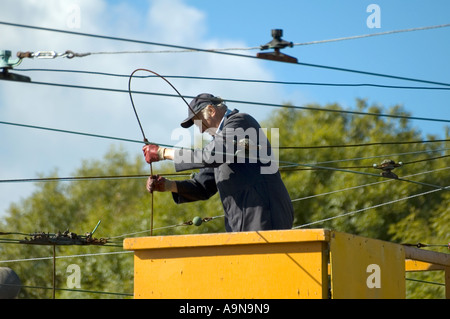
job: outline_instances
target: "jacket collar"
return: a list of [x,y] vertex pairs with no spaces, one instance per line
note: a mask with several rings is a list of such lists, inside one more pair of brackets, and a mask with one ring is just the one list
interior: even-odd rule
[[216,134],[222,131],[224,124],[225,120],[231,115],[235,114],[239,112],[237,109],[232,110],[228,109],[225,113],[217,129]]

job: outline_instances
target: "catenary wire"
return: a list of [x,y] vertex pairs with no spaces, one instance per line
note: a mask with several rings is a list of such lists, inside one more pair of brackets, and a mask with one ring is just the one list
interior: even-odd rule
[[[442,149],[428,150],[409,152],[390,154],[388,154],[372,156],[353,158],[347,159],[342,159],[327,161],[323,161],[319,162],[311,163],[312,165],[323,164],[327,164],[340,162],[357,161],[371,159],[387,157],[401,156],[410,155],[415,155],[419,154],[430,153],[446,151],[450,150],[450,148],[446,148]],[[283,168],[295,167],[298,165],[292,164],[290,165],[283,165]]]
[[[366,38],[384,35],[389,35],[399,33],[419,31],[449,27],[450,23],[430,26],[403,29],[386,31],[382,32],[367,34],[330,39],[313,41],[298,43],[292,43],[292,46],[303,46],[327,43]],[[192,47],[188,49],[168,50],[148,51],[150,50],[124,51],[111,51],[89,52],[78,54],[72,57],[84,57],[90,55],[101,54],[99,55],[108,54],[129,54],[138,53],[136,54],[145,53],[172,53],[195,52],[200,50]],[[244,51],[262,49],[262,46],[255,46],[253,47],[238,47],[209,49],[205,50],[209,52],[222,51]],[[22,25],[17,25],[5,22],[1,22],[1,24],[10,25],[20,27],[27,27],[46,30],[47,31],[56,31],[55,29],[42,28]],[[63,54],[62,56],[70,56],[70,54]],[[162,45],[166,47],[170,45]],[[62,31],[64,30],[57,30]]]
[[[313,168],[318,169],[325,169],[339,171],[350,172],[354,173],[370,175],[374,176],[378,176],[378,175],[370,173],[360,172],[350,171],[346,169],[339,168],[327,167],[319,166],[311,164],[302,164],[294,163],[290,162],[280,161],[281,164],[281,162],[290,164],[292,166],[297,166],[308,167],[309,169]],[[410,181],[409,182],[430,186],[438,188],[439,186],[428,184],[418,182]],[[104,138],[106,136],[100,136]],[[31,181],[31,178],[27,180]],[[11,183],[11,180],[7,181]],[[91,134],[88,136],[92,136]]]
[[[354,171],[346,169],[333,167],[327,167],[315,165],[307,164],[292,163],[290,164],[295,164],[299,166],[311,168],[323,169],[326,170],[343,172],[348,173],[353,173],[363,175],[372,176],[380,178],[389,178],[391,177],[387,177],[373,173],[363,172]],[[414,181],[399,177],[395,179],[395,180],[407,182],[430,187],[442,190],[444,189],[448,189],[448,187],[445,187],[437,185],[422,182]],[[290,163],[285,161],[284,161],[284,163]]]
[[[384,117],[403,119],[418,120],[440,122],[450,123],[450,119],[444,119],[420,117],[402,115],[378,113],[331,109],[316,107],[299,106],[264,102],[246,101],[239,100],[225,99],[226,102],[250,105],[255,105],[271,107],[306,110],[327,112],[369,116]],[[84,89],[123,93],[129,93],[128,90],[88,86],[68,84],[45,82],[31,81],[33,82],[19,82],[23,83],[52,86],[69,88]],[[179,96],[174,94],[143,91],[132,91],[133,94],[137,94],[152,95],[166,97],[174,97],[179,98]],[[195,98],[195,96],[189,96],[183,95],[184,98]]]
[[[74,176],[58,177],[36,178],[9,179],[0,180],[0,183],[10,183],[33,182],[63,182],[83,181],[106,180],[112,180],[135,179],[140,179],[147,178],[150,176],[147,174],[137,174],[133,175],[121,175],[99,176]],[[189,177],[190,174],[166,173],[168,174],[159,174],[160,176],[169,177]]]
[[3,263],[23,262],[24,261],[35,261],[52,260],[53,258],[57,259],[74,258],[84,257],[101,256],[107,255],[126,254],[130,254],[134,252],[130,251],[116,251],[114,252],[93,253],[92,253],[76,255],[54,256],[56,257],[39,257],[22,259],[6,260],[0,260],[0,264]]
[[434,285],[441,286],[445,287],[447,285],[444,283],[434,282],[422,280],[410,278],[405,278],[405,280],[410,281],[412,281],[421,283],[430,284]]
[[[124,38],[93,34],[57,29],[34,26],[0,21],[0,24],[9,26],[25,28],[43,31],[56,32],[61,33],[95,38],[128,42],[149,45],[161,46],[180,49],[194,50],[200,52],[206,52],[219,54],[240,57],[257,59],[260,60],[258,57],[250,55],[239,54],[226,51],[214,51],[206,49],[202,49],[177,45],[138,40]],[[447,86],[450,86],[450,83],[418,79],[407,77],[364,71],[323,65],[301,62],[297,62],[292,64],[294,64],[302,66],[318,68],[336,71],[348,72],[358,74],[388,78],[400,80]]]
[[[450,185],[441,189],[438,189],[411,196],[394,201],[377,205],[360,210],[361,211],[382,206],[399,201],[423,195],[440,190],[450,188]],[[108,239],[113,239],[118,238],[145,233],[149,232],[149,230],[144,230],[142,231],[134,232],[111,237]],[[182,224],[178,224],[156,228],[154,229],[162,229],[173,228],[181,226],[186,226],[186,222]],[[393,181],[393,179],[388,179],[380,182],[363,185],[357,186],[348,189],[351,189],[363,187],[380,183],[385,182]],[[445,169],[449,169],[450,167],[440,169],[414,174],[405,177],[410,177],[442,170]],[[214,219],[224,217],[224,215],[217,215],[219,216],[212,217],[211,220]],[[342,216],[359,212],[358,210],[357,212],[353,212],[344,214]],[[293,229],[304,227],[303,226],[293,227]],[[348,190],[346,189],[342,190],[339,191]],[[323,195],[329,195],[327,193]],[[293,203],[296,200],[292,200]],[[338,217],[333,217],[336,218]]]
[[302,46],[316,44],[320,44],[334,42],[357,39],[366,38],[384,35],[389,35],[399,33],[418,31],[428,30],[440,28],[450,27],[450,24],[443,24],[439,25],[429,26],[404,29],[387,31],[383,32],[353,36],[344,37],[332,39],[324,40],[313,41],[301,43],[295,43],[292,45],[297,46]]
[[[366,208],[356,211],[343,214],[330,218],[295,227],[293,229],[299,228],[309,225],[307,226],[317,223],[340,217],[346,216],[350,214],[355,214],[369,209],[378,207],[393,203],[407,199],[413,198],[422,195],[428,194],[437,190],[432,191],[423,193],[410,196],[400,199]],[[111,239],[129,236],[148,232],[148,230],[141,231],[132,233],[124,234],[117,236],[107,238]],[[162,229],[173,228],[181,226],[187,226],[187,223],[178,224],[174,225],[160,227],[154,229]],[[369,185],[378,184],[373,182],[372,184],[361,185],[361,186],[350,188],[350,189],[368,186]],[[218,218],[224,217],[224,215],[221,215],[210,218],[209,220],[212,220]],[[422,172],[417,174],[409,175],[411,176],[415,176],[429,172]],[[448,189],[450,186],[446,186],[438,190]],[[435,171],[442,170],[440,169],[434,170]],[[109,254],[107,253],[100,253],[103,254]],[[434,171],[429,171],[430,173]],[[386,181],[391,181],[390,179]],[[91,255],[96,255],[95,253]],[[5,261],[8,262],[10,261]]]
[[[366,184],[362,185],[359,185],[338,190],[336,190],[319,194],[312,195],[294,199],[290,200],[293,202],[305,200],[322,196],[330,195],[336,193],[340,192],[345,191],[362,188],[364,187],[371,186],[383,183],[390,182],[394,181],[394,179],[387,179],[380,181]],[[433,173],[439,171],[450,169],[450,167],[444,167],[446,168],[441,168],[439,169],[422,172],[405,176],[403,177],[406,178],[412,177],[420,175]]]
[[[162,75],[166,78],[177,79],[199,80],[218,81],[241,82],[248,83],[269,84],[292,85],[299,85],[343,87],[374,87],[381,88],[400,89],[423,90],[450,90],[449,87],[412,86],[389,85],[369,83],[330,83],[310,82],[288,81],[263,80],[216,77],[193,76],[179,75]],[[129,75],[96,71],[73,70],[63,69],[20,69],[16,68],[13,70],[20,72],[33,72],[37,71],[44,72],[60,72],[84,74],[117,77],[129,77]],[[143,76],[133,76],[136,78],[152,78],[157,76],[151,75],[147,75]]]
[[[292,43],[292,47],[297,46],[305,46],[310,45],[344,41],[349,40],[359,39],[378,36],[384,35],[388,35],[398,33],[418,31],[429,30],[433,29],[449,27],[450,24],[442,24],[438,25],[430,26],[396,30],[360,35],[343,37],[339,38],[312,41],[300,43]],[[126,54],[149,54],[172,53],[176,53],[197,52],[197,49],[180,49],[176,50],[156,50],[114,51],[105,51],[91,52],[79,53],[74,55],[66,54],[62,54],[58,56],[84,57],[91,55],[103,55]],[[244,47],[218,48],[206,50],[212,52],[217,51],[247,51],[261,49],[262,46],[256,46],[252,47]]]
[[[115,175],[93,176],[77,176],[55,177],[30,178],[12,179],[0,179],[0,183],[10,183],[33,182],[52,182],[79,181],[106,180],[137,179],[148,178],[148,174],[135,174],[133,175]],[[178,173],[163,173],[159,176],[170,177],[190,177],[192,174]],[[450,156],[450,155],[446,155],[442,156],[429,158],[408,162],[404,162],[403,165],[444,158]],[[283,172],[295,171],[296,170],[291,168],[300,165],[298,164],[292,164],[285,167],[281,167]],[[312,164],[306,164],[310,166],[319,164],[339,162],[342,161],[351,161],[356,159],[349,159],[345,160],[339,160],[323,162],[320,162]],[[418,152],[402,153],[404,155],[422,153],[436,152],[442,150],[433,150],[429,151],[422,151]],[[372,166],[357,166],[356,168],[372,168]],[[378,157],[391,157],[391,155],[379,155]],[[367,158],[359,158],[358,160],[368,159],[373,157]],[[339,168],[347,168],[345,167],[336,167]],[[307,168],[310,170],[315,168]]]
[[[23,124],[1,121],[0,120],[0,124],[10,125],[28,128],[39,129],[54,131],[62,133],[66,133],[80,135],[117,140],[138,143],[143,143],[142,141],[113,137],[102,135],[65,130],[58,129],[38,126]],[[426,141],[415,141],[393,142],[385,142],[385,144],[389,145],[393,143],[398,144],[424,143],[448,141],[449,140],[428,140]],[[380,145],[384,142],[376,142],[378,143],[343,145],[330,145],[326,146],[327,148],[334,147],[361,146],[366,146],[375,144]],[[379,157],[408,154],[410,153],[403,153],[402,154],[380,155],[369,158]],[[299,166],[300,164],[281,161],[279,163],[288,163],[288,166]],[[364,159],[368,159],[368,157],[363,158],[341,160],[336,160],[339,161],[347,161]],[[175,145],[161,144],[157,144],[162,146],[175,148]],[[439,150],[432,150],[426,152],[432,152],[436,151],[447,150],[448,149],[441,149]],[[321,164],[335,162],[335,161],[329,161],[327,162],[321,162]],[[314,146],[310,146],[309,148],[317,148]],[[316,165],[314,164],[304,164],[307,165]],[[305,146],[300,148],[306,148]],[[365,166],[360,168],[366,168]]]
[[[320,169],[324,169],[340,171],[356,173],[370,175],[374,176],[378,176],[378,175],[370,173],[360,172],[348,171],[350,170],[339,168],[327,167],[319,166],[311,164],[303,164],[288,162],[284,161],[280,161],[280,162],[289,164],[294,166],[298,166],[311,168]],[[427,184],[429,186],[438,187],[440,187],[435,185]],[[11,123],[5,122],[0,122],[1,123],[5,124],[9,124]],[[418,183],[420,182],[409,181],[414,183]],[[105,138],[105,136],[101,136],[99,137]],[[63,132],[67,133],[67,130]],[[93,134],[89,134],[90,137]],[[171,145],[167,146],[171,148]],[[421,184],[425,185],[424,183]],[[79,131],[78,134],[80,134]],[[57,130],[60,131],[62,130]]]
[[37,289],[53,290],[53,289],[57,291],[65,291],[81,293],[105,294],[108,295],[129,296],[134,296],[134,294],[132,293],[109,292],[104,291],[100,291],[81,289],[60,288],[59,288],[40,286],[20,285],[14,284],[0,283],[0,286],[10,286],[14,287],[14,286],[22,288]]
[[[340,215],[325,219],[298,226],[291,228],[294,229],[301,228],[333,219],[346,216],[351,215],[370,209],[375,208],[394,203],[404,200],[431,193],[439,190],[446,189],[450,188],[450,186],[446,186],[441,189],[434,190],[427,192],[406,197],[392,201],[380,204],[355,211],[346,213]],[[108,237],[108,239],[112,239],[117,238],[149,232],[149,230],[145,230],[143,231],[129,233],[111,237]],[[187,226],[186,222],[181,224],[159,227],[154,229],[156,230],[179,227],[180,226]],[[363,185],[357,186],[349,189],[357,188],[380,183],[385,182],[392,181],[394,180],[390,179],[385,181]],[[411,175],[407,177],[428,173],[434,171],[425,172]],[[218,218],[224,217],[224,215],[221,215],[210,218],[212,220]],[[37,258],[40,259],[50,259],[53,257],[45,257],[43,258]],[[89,254],[94,255],[108,254],[110,253],[102,253],[98,254]],[[19,261],[21,260],[15,260],[11,261],[2,261],[7,262]],[[435,171],[441,170],[443,169],[434,170]],[[83,254],[78,256],[84,256]],[[25,260],[31,260],[30,258]],[[70,255],[66,257],[71,257]],[[444,168],[445,169],[449,168]]]
[[[332,167],[325,167],[316,165],[295,163],[283,161],[283,163],[287,163],[287,164],[299,166],[304,167],[320,169],[324,169],[336,171],[348,172],[360,174],[375,176],[379,177],[379,175],[371,173],[363,172],[351,171],[347,169],[338,168]],[[440,188],[442,187],[436,185],[425,183],[407,180],[400,178],[397,179],[403,181],[404,181],[432,187],[436,188]]]
[[293,229],[296,229],[306,227],[339,218],[363,212],[367,210],[377,208],[386,205],[392,204],[417,197],[427,195],[438,191],[450,189],[450,186],[446,186],[439,189],[436,189],[428,191],[413,195],[408,196],[398,199],[379,204],[353,211],[320,220],[304,224],[299,226],[293,227]]
[[[275,147],[273,148],[277,148],[281,150],[286,149],[308,149],[331,148],[337,148],[358,147],[369,146],[390,145],[411,144],[415,144],[419,142],[419,141],[415,140],[417,141],[397,141],[375,142],[362,143],[352,144],[346,144],[328,145],[306,146],[281,146]],[[421,143],[445,142],[446,142],[450,141],[450,139],[441,139],[439,140],[433,140],[421,141]]]
[[[440,156],[411,161],[407,161],[407,162],[402,161],[402,162],[401,166],[423,162],[428,161],[450,157],[450,155],[444,155]],[[360,165],[358,166],[334,166],[332,167],[343,169],[368,169],[373,168],[373,165]],[[300,169],[289,167],[285,167],[282,171],[287,172],[299,170],[303,170],[305,168],[298,168]],[[315,164],[310,164],[312,165],[316,165],[321,163],[313,163]],[[315,168],[307,168],[310,169],[317,169]],[[329,163],[333,161],[328,161],[328,163]],[[386,157],[385,155],[381,157]]]
[[[141,140],[129,139],[125,138],[102,135],[91,133],[68,130],[27,124],[4,121],[0,121],[0,125],[7,125],[35,129],[51,131],[61,133],[72,134],[90,137],[94,137],[98,138],[115,140],[125,142],[138,143],[140,144],[145,143]],[[283,149],[293,148],[300,149],[331,148],[352,147],[358,147],[378,145],[406,144],[438,143],[450,141],[450,139],[440,139],[438,140],[427,140],[405,141],[400,141],[374,142],[370,143],[348,144],[333,145],[319,146],[307,146],[277,147]],[[160,143],[157,144],[165,147],[182,148],[178,146]],[[272,148],[276,148],[275,146]]]

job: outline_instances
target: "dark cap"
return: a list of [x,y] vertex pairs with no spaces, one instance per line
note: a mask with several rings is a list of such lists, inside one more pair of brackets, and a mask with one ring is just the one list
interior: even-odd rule
[[203,93],[198,95],[190,102],[188,110],[188,117],[180,124],[184,128],[188,128],[192,126],[194,124],[193,119],[195,116],[197,114],[207,106],[212,104],[216,105],[222,102],[222,99],[218,97],[213,96],[212,94],[207,93]]

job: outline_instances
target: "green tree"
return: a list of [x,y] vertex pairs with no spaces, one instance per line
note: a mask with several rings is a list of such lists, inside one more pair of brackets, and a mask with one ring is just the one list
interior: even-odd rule
[[[449,146],[448,142],[376,145],[361,147],[335,147],[295,149],[280,149],[279,153],[282,176],[293,200],[295,215],[295,226],[308,225],[304,228],[327,228],[362,236],[400,243],[424,243],[443,244],[447,243],[450,235],[449,210],[449,191],[440,191],[406,200],[401,200],[409,196],[426,192],[435,189],[428,186],[363,174],[367,173],[379,175],[380,171],[373,168],[373,164],[379,164],[386,158],[406,164],[394,170],[399,177],[418,182],[441,186],[448,186],[449,177],[448,160],[444,157]],[[419,131],[413,128],[409,120],[392,118],[305,110],[301,111],[288,108],[274,112],[264,126],[280,128],[280,147],[299,146],[322,146],[358,144],[376,142],[395,142],[437,139],[433,136],[423,137]],[[444,298],[443,286],[430,285],[414,282],[408,282],[408,298]],[[386,111],[380,106],[375,105],[369,106],[365,100],[357,100],[357,110],[375,114],[410,115],[400,106],[395,106]],[[428,272],[424,273],[408,274],[408,277],[435,282],[444,283],[443,272]],[[290,163],[309,164],[332,169],[313,169],[303,166],[293,168]],[[396,200],[397,202],[353,214],[345,215],[349,213]],[[343,109],[338,105],[325,105],[324,108],[338,111]],[[343,168],[352,172],[335,171],[331,168]],[[446,247],[432,249],[449,252]],[[309,106],[320,108],[318,104]],[[447,130],[446,139],[450,136]]]

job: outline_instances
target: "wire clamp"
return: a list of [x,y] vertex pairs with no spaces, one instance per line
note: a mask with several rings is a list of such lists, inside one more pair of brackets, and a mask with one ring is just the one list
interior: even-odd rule
[[10,50],[0,50],[0,79],[7,80],[26,82],[30,82],[31,80],[29,77],[12,73],[9,72],[9,70],[18,65],[22,62],[22,58],[18,57],[17,59],[12,59],[11,57],[12,55]]
[[395,163],[395,161],[388,159],[385,160],[384,159],[380,165],[376,164],[373,164],[373,168],[377,169],[381,169],[382,171],[380,174],[381,176],[389,178],[398,179],[398,176],[394,173],[391,171],[396,168],[403,166],[402,162]]
[[274,52],[262,53],[263,52],[257,53],[257,57],[259,58],[278,61],[292,63],[297,63],[297,59],[288,55],[281,53],[279,50],[288,47],[292,47],[294,46],[293,42],[289,42],[282,39],[283,31],[282,29],[272,29],[271,33],[273,38],[271,41],[264,45],[261,45],[260,48],[261,50],[274,49]]

